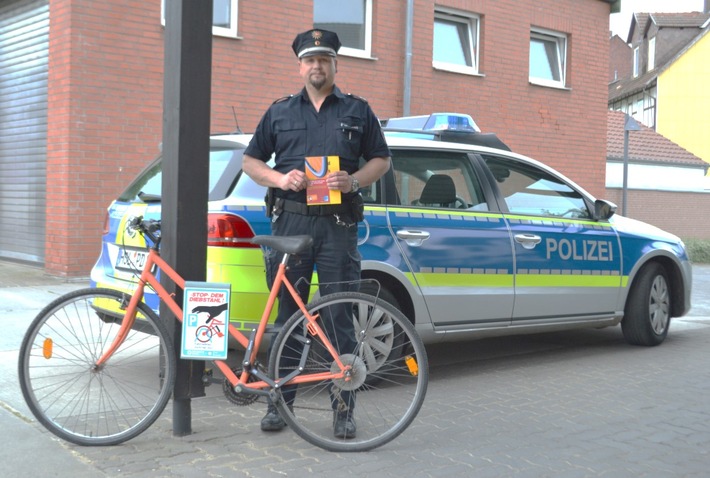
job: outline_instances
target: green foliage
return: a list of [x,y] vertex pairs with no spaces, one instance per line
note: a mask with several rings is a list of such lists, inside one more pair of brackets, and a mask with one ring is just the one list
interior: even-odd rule
[[690,259],[693,263],[702,264],[710,264],[710,240],[688,239],[684,240]]

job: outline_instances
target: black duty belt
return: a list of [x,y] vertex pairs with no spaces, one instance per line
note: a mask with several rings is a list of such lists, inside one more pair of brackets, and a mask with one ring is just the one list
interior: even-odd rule
[[309,216],[326,216],[336,214],[351,213],[351,208],[349,204],[325,205],[314,205],[310,206],[305,203],[283,199],[283,211]]

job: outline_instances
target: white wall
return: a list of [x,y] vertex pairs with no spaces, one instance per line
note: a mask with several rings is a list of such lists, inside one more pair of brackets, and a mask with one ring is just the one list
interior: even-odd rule
[[[705,171],[701,168],[677,167],[629,163],[627,185],[628,189],[635,189],[710,193],[710,176],[705,175]],[[623,163],[607,162],[606,169],[606,188],[623,188]]]

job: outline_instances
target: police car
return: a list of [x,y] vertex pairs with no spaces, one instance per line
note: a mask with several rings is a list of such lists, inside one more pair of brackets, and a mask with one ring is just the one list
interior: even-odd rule
[[[620,325],[629,344],[659,345],[667,335],[671,318],[684,315],[690,308],[691,266],[682,240],[653,226],[617,215],[614,204],[595,198],[558,172],[533,159],[512,152],[494,135],[481,133],[471,118],[448,113],[431,116],[388,120],[384,132],[392,153],[392,168],[380,181],[360,191],[366,204],[365,219],[359,226],[359,246],[362,257],[362,277],[378,280],[382,288],[380,295],[405,313],[426,343],[525,333]],[[268,293],[261,250],[249,241],[254,235],[271,233],[264,205],[265,190],[241,172],[242,154],[250,138],[246,135],[216,135],[211,138],[208,228],[207,281],[232,284],[231,323],[248,330],[258,321]],[[143,239],[125,228],[132,216],[160,217],[161,157],[152,162],[109,207],[101,254],[91,273],[92,285],[131,292],[146,254]],[[157,311],[157,297],[149,292],[145,301]]]

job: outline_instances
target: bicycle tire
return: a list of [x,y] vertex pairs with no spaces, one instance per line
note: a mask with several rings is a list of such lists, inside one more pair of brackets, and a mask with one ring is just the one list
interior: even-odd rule
[[[341,359],[353,365],[353,375],[350,381],[324,381],[298,384],[292,404],[283,398],[284,389],[279,388],[275,405],[286,423],[300,436],[312,444],[329,451],[342,452],[367,451],[386,444],[401,434],[414,420],[424,401],[428,383],[428,361],[424,346],[413,326],[403,314],[388,303],[359,292],[343,292],[326,295],[306,305],[308,312],[319,317],[321,328],[328,333],[322,322],[333,306],[352,308],[354,314],[359,314],[360,323],[370,323],[362,330],[377,331],[379,323],[403,335],[402,346],[403,354],[393,354],[376,370],[369,370],[358,354],[364,349],[365,333],[360,334],[357,349],[353,353],[340,355]],[[275,339],[269,360],[269,372],[275,380],[285,377],[301,364],[285,367],[280,364],[293,362],[294,358],[303,358],[305,349],[298,344],[310,340],[301,376],[332,371],[335,362],[319,339],[308,332],[305,315],[299,310],[284,325]],[[357,428],[355,436],[335,437],[334,432],[334,411],[332,397],[340,397],[343,390],[355,390],[355,406],[346,412],[354,419]],[[328,339],[337,346],[334,337]]]
[[174,348],[165,326],[151,309],[143,303],[139,303],[136,321],[123,343],[109,360],[98,369],[94,368],[96,361],[111,344],[119,329],[122,319],[117,317],[127,306],[130,296],[114,290],[97,288],[74,291],[55,300],[43,309],[32,322],[24,337],[19,353],[18,374],[23,396],[29,408],[38,421],[52,433],[71,443],[88,446],[116,445],[135,437],[147,429],[160,415],[168,403],[174,387],[176,368]]

